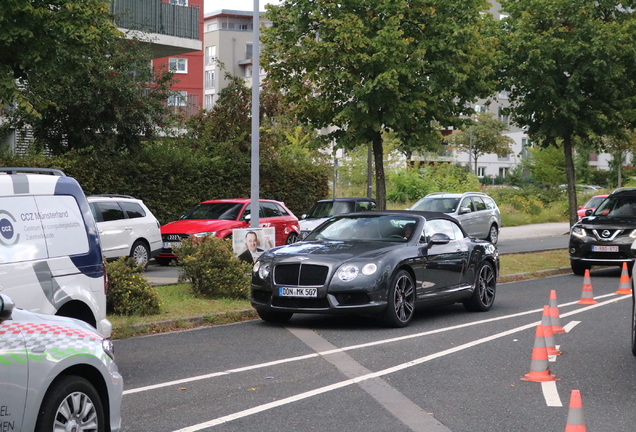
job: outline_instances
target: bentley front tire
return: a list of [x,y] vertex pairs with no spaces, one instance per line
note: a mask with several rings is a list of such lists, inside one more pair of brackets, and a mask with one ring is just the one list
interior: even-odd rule
[[404,270],[400,270],[394,277],[389,289],[387,307],[384,312],[382,318],[384,322],[387,326],[399,328],[407,326],[413,318],[415,307],[415,285],[413,279],[409,273]]

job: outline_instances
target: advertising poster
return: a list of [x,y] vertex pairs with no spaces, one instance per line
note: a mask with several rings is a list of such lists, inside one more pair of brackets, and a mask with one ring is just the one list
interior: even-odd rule
[[237,257],[242,260],[249,263],[255,262],[262,252],[275,246],[275,227],[268,227],[266,228],[256,228],[234,229],[232,234],[233,242],[233,249]]

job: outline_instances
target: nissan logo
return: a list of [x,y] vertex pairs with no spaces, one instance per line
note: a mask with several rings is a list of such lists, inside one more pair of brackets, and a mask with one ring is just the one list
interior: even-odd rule
[[610,237],[611,233],[609,232],[611,231],[605,230],[603,232],[602,230],[601,236],[605,238],[606,238]]

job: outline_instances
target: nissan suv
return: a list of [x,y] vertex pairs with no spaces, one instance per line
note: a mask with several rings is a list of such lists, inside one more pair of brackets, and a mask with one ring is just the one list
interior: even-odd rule
[[588,210],[585,217],[572,226],[569,241],[569,255],[573,274],[584,275],[585,271],[593,266],[622,266],[622,262],[627,262],[630,269],[636,257],[636,247],[634,243],[636,239],[636,189],[618,191],[611,194],[593,211]]
[[475,238],[488,240],[493,244],[497,244],[499,231],[501,227],[501,220],[499,208],[493,199],[486,194],[481,192],[451,193],[437,192],[428,194],[413,205],[409,210],[441,212],[449,215],[458,220],[468,235]]
[[143,201],[127,195],[96,195],[87,197],[91,211],[96,221],[100,237],[103,255],[108,260],[113,260],[122,257],[130,257],[134,259],[137,265],[146,268],[150,259],[156,255],[161,250],[162,242],[159,222],[145,205]]

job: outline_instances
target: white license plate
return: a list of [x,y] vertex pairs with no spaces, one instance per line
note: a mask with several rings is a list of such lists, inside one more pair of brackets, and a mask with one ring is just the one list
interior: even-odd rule
[[163,242],[163,248],[165,249],[179,248],[182,244],[181,242]]
[[592,251],[595,252],[617,252],[619,251],[619,247],[617,246],[592,246]]
[[284,297],[317,297],[317,288],[299,288],[283,287],[279,287],[279,296]]

